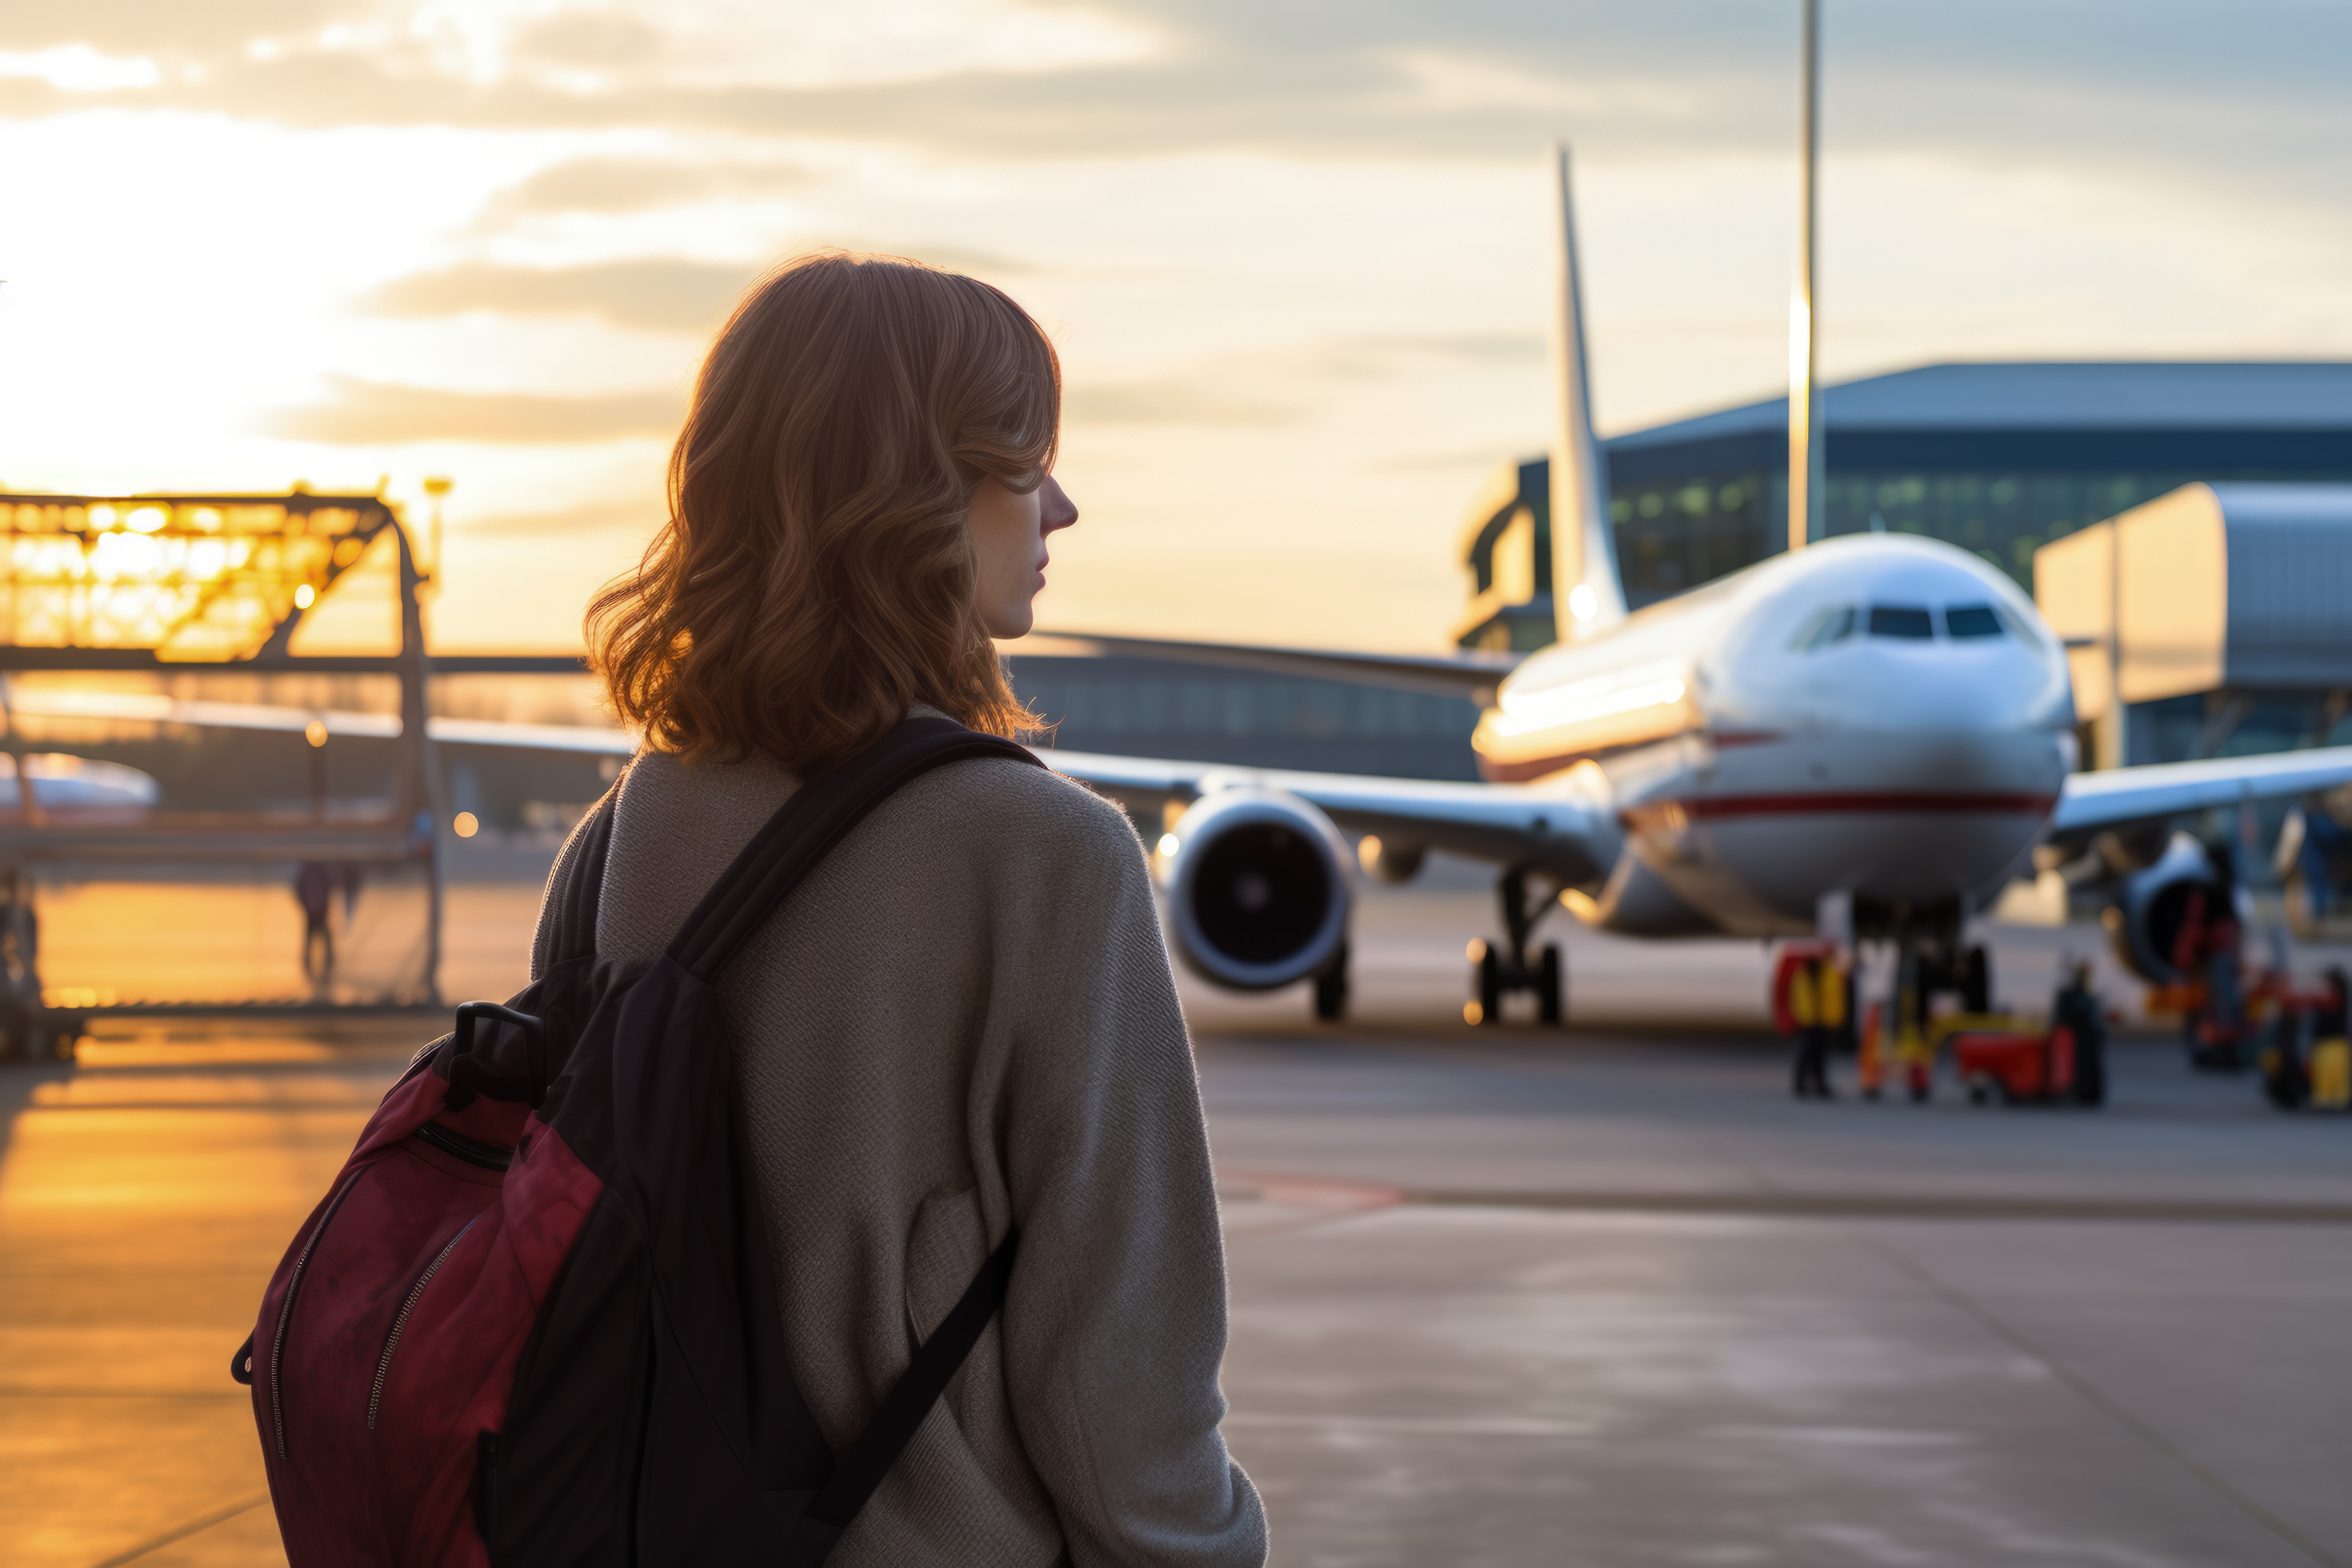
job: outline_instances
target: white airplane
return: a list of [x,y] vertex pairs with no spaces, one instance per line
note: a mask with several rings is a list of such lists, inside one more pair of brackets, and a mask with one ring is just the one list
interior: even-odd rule
[[[2352,782],[2352,747],[2078,773],[2066,650],[2013,582],[1975,556],[1931,540],[1876,534],[1835,539],[1769,560],[1632,615],[1623,609],[1591,421],[1565,149],[1555,342],[1561,432],[1553,464],[1555,602],[1571,612],[1566,638],[1510,668],[1491,656],[1385,656],[1066,636],[1113,651],[1454,691],[1491,702],[1473,740],[1489,783],[1458,784],[1045,751],[1055,769],[1148,813],[1181,808],[1156,845],[1178,952],[1192,970],[1221,986],[1260,991],[1313,979],[1318,1016],[1342,1013],[1354,875],[1405,880],[1433,847],[1494,864],[1507,944],[1481,960],[1477,1013],[1492,1023],[1507,991],[1533,989],[1547,1020],[1561,1016],[1559,950],[1529,951],[1534,928],[1556,903],[1600,929],[1642,936],[1850,934],[1952,958],[1966,924],[2047,846],[2073,853],[2099,831],[2158,825],[2175,814]],[[392,719],[58,694],[40,700],[62,713],[284,729],[316,721],[370,733],[397,733]],[[2126,962],[2160,964],[2168,945],[2143,929],[2166,881],[2205,875],[2199,867],[2136,834],[2105,840],[2109,868],[2121,874]],[[436,741],[628,755],[635,742],[616,731],[433,720]]]
[[[1930,540],[1878,534],[1841,538],[1778,556],[1631,616],[1624,608],[1592,426],[1567,150],[1561,149],[1553,344],[1560,422],[1552,467],[1554,603],[1570,610],[1564,638],[1500,678],[1490,658],[1399,659],[1085,637],[1106,650],[1242,665],[1331,679],[1444,683],[1489,702],[1474,739],[1486,784],[1434,784],[1050,752],[1055,767],[1138,805],[1192,801],[1159,843],[1179,950],[1198,973],[1233,988],[1265,988],[1315,977],[1317,1013],[1334,1017],[1344,1005],[1351,859],[1381,879],[1409,879],[1432,847],[1496,864],[1507,949],[1484,949],[1477,1014],[1494,1022],[1502,993],[1534,988],[1546,1019],[1562,1011],[1558,950],[1529,951],[1530,933],[1556,900],[1590,926],[1639,936],[1853,934],[1952,957],[1966,924],[2047,846],[2069,858],[2102,829],[2147,827],[2182,812],[2327,787],[2352,778],[2352,747],[2080,773],[2065,649],[2014,582],[1974,555]],[[2160,970],[2170,943],[2145,928],[2170,883],[2209,874],[2159,832],[2104,838],[2105,868],[2121,874],[2118,951],[2136,969]],[[1351,858],[1338,829],[1366,835]]]

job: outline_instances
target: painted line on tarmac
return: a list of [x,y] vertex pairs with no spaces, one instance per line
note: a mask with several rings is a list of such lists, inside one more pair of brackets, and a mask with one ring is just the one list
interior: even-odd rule
[[2000,1220],[2190,1224],[2250,1223],[2352,1226],[2352,1204],[2257,1201],[2008,1197],[2000,1195],[1879,1194],[1781,1193],[1651,1193],[1426,1189],[1401,1189],[1402,1203],[1437,1207],[1483,1207],[1596,1213],[1857,1218]]
[[2044,1349],[1990,1309],[1897,1247],[1874,1244],[1873,1248],[1992,1337],[2044,1368],[2059,1382],[2093,1408],[2125,1429],[2231,1507],[2322,1568],[2343,1568],[2337,1560],[2309,1537],[2201,1462],[2149,1421],[2138,1415],[2085,1375]]
[[137,1400],[237,1400],[249,1403],[252,1397],[248,1390],[236,1388],[225,1391],[174,1389],[54,1387],[21,1384],[0,1385],[0,1399],[52,1400],[123,1399]]
[[1415,1188],[1338,1177],[1255,1172],[1226,1172],[1219,1177],[1219,1196],[1226,1203],[1257,1203],[1330,1217],[1402,1205],[1618,1214],[1863,1219],[1925,1219],[2207,1224],[2278,1224],[2352,1226],[2352,1203],[2254,1200],[2017,1196],[2001,1194],[1876,1194],[1782,1192],[1654,1192]]
[[246,1499],[207,1514],[96,1564],[93,1568],[120,1568],[161,1549],[266,1504],[269,1500],[267,1492]]
[[1305,1430],[1339,1435],[1512,1436],[1517,1437],[1589,1437],[1602,1432],[1601,1422],[1511,1416],[1449,1417],[1409,1417],[1388,1415],[1334,1414],[1301,1414],[1229,1410],[1221,1425],[1229,1427]]

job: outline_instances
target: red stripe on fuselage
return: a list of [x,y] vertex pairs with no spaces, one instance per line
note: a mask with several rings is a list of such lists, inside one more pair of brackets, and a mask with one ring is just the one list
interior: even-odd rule
[[1767,816],[1857,814],[1891,814],[2046,816],[2055,804],[2056,796],[2020,793],[1849,792],[1701,797],[1646,804],[1622,813],[1626,825],[1636,828],[1664,825],[1676,813],[1685,821]]

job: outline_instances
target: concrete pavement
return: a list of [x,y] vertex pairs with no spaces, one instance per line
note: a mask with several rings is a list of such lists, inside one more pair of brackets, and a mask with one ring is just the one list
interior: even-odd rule
[[[2352,1119],[2277,1116],[2248,1079],[2197,1077],[2161,1042],[2117,1051],[2114,1104],[2099,1113],[1856,1103],[1792,1104],[1780,1047],[1742,1025],[1760,957],[1745,944],[1625,953],[1580,943],[1570,952],[1581,995],[1617,996],[1615,1019],[1557,1033],[1460,1025],[1462,897],[1442,892],[1368,909],[1357,1017],[1335,1028],[1307,1024],[1303,998],[1211,998],[1187,984],[1226,1211],[1234,1309],[1227,1436],[1270,1500],[1279,1563],[2352,1563],[2352,1499],[2338,1479],[2352,1436],[2340,1352],[2352,1300]],[[340,1162],[368,1108],[429,1024],[285,1025],[125,1020],[104,1025],[77,1068],[0,1068],[0,1563],[266,1565],[278,1561],[247,1399],[225,1373],[282,1245]],[[467,956],[490,994],[515,959],[481,943]],[[2051,939],[2001,962],[2022,975]]]

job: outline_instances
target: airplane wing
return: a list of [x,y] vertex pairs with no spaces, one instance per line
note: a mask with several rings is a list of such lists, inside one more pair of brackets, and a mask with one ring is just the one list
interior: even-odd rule
[[1521,654],[1472,650],[1453,654],[1381,654],[1119,637],[1096,634],[1039,631],[1011,644],[1000,644],[1000,650],[1016,659],[1024,654],[1052,657],[1119,657],[1152,658],[1247,669],[1264,673],[1385,686],[1489,704],[1498,685],[1525,658]]
[[[397,739],[403,727],[397,715],[271,705],[178,700],[160,695],[99,691],[15,691],[9,692],[5,705],[11,713],[24,717],[143,721],[216,728],[299,733],[316,721],[330,737]],[[624,731],[593,726],[568,726],[436,717],[428,721],[428,734],[436,743],[518,748],[626,757],[635,752],[635,739]]]
[[[1040,755],[1053,769],[1144,811],[1230,787],[1255,787],[1286,792],[1315,805],[1345,828],[1506,864],[1530,863],[1581,882],[1603,878],[1617,857],[1619,834],[1611,803],[1570,785],[1518,785],[1399,779],[1104,755],[1041,747]],[[18,690],[9,694],[10,711],[24,717],[131,721],[296,733],[319,721],[330,735],[395,739],[402,729],[397,716],[254,704],[182,700],[152,694]],[[627,757],[636,750],[635,737],[617,729],[436,718],[428,725],[435,742]]]
[[2074,774],[2067,778],[2050,827],[2053,834],[2065,834],[2116,826],[2252,800],[2295,795],[2352,782],[2352,745],[2278,753],[2142,765]]
[[1568,787],[1409,780],[1112,756],[1042,748],[1038,753],[1049,767],[1127,805],[1148,808],[1167,800],[1184,801],[1233,787],[1255,787],[1290,794],[1320,808],[1341,827],[1505,864],[1535,863],[1580,882],[1603,879],[1617,858],[1619,834],[1610,802]]

